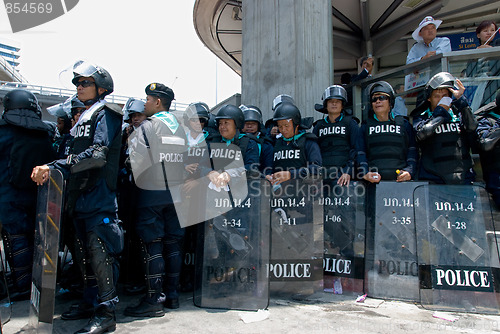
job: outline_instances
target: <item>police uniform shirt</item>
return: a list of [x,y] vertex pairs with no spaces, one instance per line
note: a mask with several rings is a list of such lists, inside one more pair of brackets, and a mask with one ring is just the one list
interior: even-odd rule
[[[381,132],[385,131],[389,134],[394,131],[404,131],[404,135],[406,136],[408,145],[405,161],[407,165],[400,169],[409,172],[414,180],[417,161],[417,153],[416,142],[413,129],[407,120],[400,116],[394,116],[401,121],[402,119],[402,129],[397,130],[395,122],[380,122],[385,124],[384,125],[380,124],[379,128],[372,130]],[[370,153],[367,148],[367,140],[366,136],[368,131],[368,123],[363,123],[360,128],[360,134],[357,140],[357,160],[359,165],[361,176],[362,176],[369,172],[371,168],[377,166],[371,166],[368,162],[377,157],[370,157]],[[397,176],[396,171],[399,167],[394,166],[394,174],[392,180],[395,180]]]
[[[331,123],[327,116],[323,119],[317,122],[312,132],[318,137],[318,142],[322,156],[323,168],[334,167],[341,168],[341,173],[353,175],[354,163],[356,156],[356,143],[358,136],[359,127],[354,119],[350,118],[347,124],[339,124],[346,117],[343,111],[342,113],[335,121],[335,123]],[[340,165],[329,163],[330,159],[334,158],[338,150],[344,151],[346,163]],[[346,147],[339,147],[336,145],[341,145]]]

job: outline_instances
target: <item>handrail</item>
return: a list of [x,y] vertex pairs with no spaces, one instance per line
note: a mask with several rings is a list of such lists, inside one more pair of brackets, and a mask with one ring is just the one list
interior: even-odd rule
[[28,82],[26,78],[25,78],[19,73],[15,67],[8,63],[8,62],[4,57],[0,56],[0,64],[3,68],[8,73],[13,77],[13,79],[18,81],[19,82],[26,83]]
[[[32,93],[49,96],[55,96],[63,98],[69,98],[75,94],[75,90],[45,86],[35,85],[27,83],[16,82],[0,81],[0,90],[5,89],[9,90],[18,88],[22,88],[31,91]],[[106,97],[106,100],[112,103],[125,104],[129,97],[115,94],[111,94]],[[172,101],[171,110],[185,110],[189,104],[175,101]]]
[[[446,71],[450,72],[450,64],[452,65],[456,62],[465,61],[469,62],[478,59],[492,59],[490,60],[500,59],[500,47],[492,47],[494,48],[474,49],[464,50],[448,52],[443,54],[439,54],[420,61],[390,69],[346,86],[346,89],[353,89],[353,112],[357,117],[361,119],[363,115],[362,92],[366,87],[375,82],[383,80],[386,81],[396,78],[400,81],[405,76],[414,73],[426,71],[431,71],[430,76],[442,71]],[[485,77],[464,78],[463,82],[480,82],[498,80],[497,76]],[[395,94],[397,96],[420,92],[424,88],[420,86],[407,91],[401,94]]]

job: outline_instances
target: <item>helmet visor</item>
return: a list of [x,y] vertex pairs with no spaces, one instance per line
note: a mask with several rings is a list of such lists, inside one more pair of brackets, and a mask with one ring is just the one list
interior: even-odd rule
[[75,77],[92,77],[98,70],[96,66],[87,61],[79,60],[70,66],[60,72],[59,76],[59,80],[62,86],[68,89],[75,89],[74,82]]
[[52,115],[56,117],[62,117],[66,116],[70,118],[71,118],[71,116],[72,100],[76,97],[76,93],[75,95],[69,98],[65,101],[56,105],[51,106],[47,108],[47,112]]

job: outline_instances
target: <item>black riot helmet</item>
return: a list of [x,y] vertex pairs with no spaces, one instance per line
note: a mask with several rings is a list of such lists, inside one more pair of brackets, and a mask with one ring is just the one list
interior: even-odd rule
[[274,113],[273,117],[273,121],[276,122],[279,120],[286,120],[291,119],[294,125],[294,127],[301,124],[301,117],[300,110],[293,104],[286,102],[284,102],[277,107],[275,112]]
[[96,99],[91,100],[87,101],[83,101],[85,105],[90,105],[94,104],[98,100],[103,98],[107,95],[113,93],[114,87],[113,80],[110,75],[105,69],[101,67],[88,62],[80,60],[76,62],[73,66],[73,76],[72,83],[77,86],[79,79],[83,77],[90,77],[94,79],[96,89],[101,88],[105,89],[106,91],[100,95],[97,93]]
[[9,111],[14,110],[26,110],[33,111],[41,120],[41,109],[38,103],[36,96],[31,92],[27,90],[23,89],[16,89],[7,93],[3,99],[4,114]]
[[258,122],[260,126],[261,123],[262,125],[262,114],[261,110],[257,107],[252,105],[240,105],[239,109],[240,108],[244,114],[245,122],[251,121]]
[[325,89],[325,90],[322,96],[323,104],[323,105],[326,109],[326,106],[327,100],[332,99],[336,99],[341,100],[344,104],[348,102],[347,99],[347,93],[344,87],[343,87],[339,85],[332,85]]
[[207,123],[208,123],[209,117],[209,108],[207,104],[203,102],[196,102],[188,105],[187,109],[186,107],[185,115],[187,119],[196,118],[200,118],[198,119],[203,120]]
[[215,118],[216,118],[217,124],[218,126],[218,121],[221,119],[233,119],[238,130],[242,130],[244,126],[245,119],[243,113],[239,108],[234,105],[227,104],[227,105],[222,106],[219,110]]
[[293,99],[290,95],[286,94],[280,94],[273,99],[273,103],[272,110],[275,111],[278,106],[282,103],[285,102],[293,104],[295,103]]
[[454,76],[447,72],[439,72],[431,78],[425,87],[426,98],[430,98],[432,91],[438,89],[455,89],[455,83],[456,79]]
[[71,101],[71,117],[73,117],[78,113],[83,111],[81,110],[86,108],[85,107],[84,103],[80,101],[77,97],[77,95],[74,95]]
[[394,107],[395,99],[395,94],[393,88],[388,82],[384,81],[378,81],[373,84],[370,89],[370,99],[375,93],[379,93],[386,94],[389,96],[391,109],[392,108]]

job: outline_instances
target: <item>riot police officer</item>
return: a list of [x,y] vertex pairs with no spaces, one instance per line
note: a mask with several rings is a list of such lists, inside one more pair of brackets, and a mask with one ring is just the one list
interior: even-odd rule
[[417,153],[413,129],[407,120],[402,116],[396,115],[391,111],[394,106],[395,96],[392,86],[388,83],[384,81],[374,82],[369,91],[371,104],[367,120],[361,125],[358,143],[358,162],[360,166],[362,178],[372,183],[377,183],[383,180],[395,180],[399,182],[413,180],[417,159]]
[[206,175],[215,187],[226,187],[232,179],[242,176],[247,172],[252,172],[259,173],[259,155],[257,142],[254,136],[242,133],[244,126],[244,114],[238,107],[228,104],[220,108],[215,118],[216,118],[220,136],[209,143],[209,151],[210,163],[204,162],[202,168],[202,175]]
[[323,105],[316,104],[315,109],[320,112],[328,115],[316,123],[313,132],[318,138],[318,143],[321,151],[323,166],[326,172],[323,178],[334,180],[340,185],[348,185],[353,176],[356,153],[355,145],[357,138],[359,129],[356,121],[352,116],[348,115],[344,109],[347,103],[347,92],[341,85],[334,85],[325,89],[322,97]]
[[47,112],[57,118],[57,133],[55,137],[53,145],[57,154],[57,159],[63,159],[68,156],[72,141],[73,138],[70,133],[70,129],[73,127],[72,114],[72,110],[76,108],[85,108],[82,102],[78,100],[76,93],[75,95],[69,98],[64,102],[47,108]]
[[432,77],[425,87],[426,101],[411,112],[414,117],[413,125],[416,132],[416,137],[419,144],[421,153],[419,171],[419,179],[442,184],[469,184],[475,180],[475,174],[472,168],[473,164],[470,152],[474,142],[477,123],[467,102],[463,95],[465,88],[461,81],[457,79],[447,72],[440,72]]
[[[172,309],[179,308],[179,296],[178,289],[179,279],[182,263],[182,246],[185,230],[180,227],[174,204],[178,199],[172,191],[172,185],[181,183],[184,173],[184,153],[186,145],[186,136],[183,128],[173,113],[169,112],[170,106],[174,98],[174,92],[168,87],[160,83],[151,83],[144,89],[147,96],[144,110],[147,118],[138,129],[134,132],[135,136],[129,140],[132,169],[136,184],[139,188],[138,197],[138,216],[135,230],[141,241],[141,255],[143,259],[146,282],[147,292],[137,305],[126,307],[124,314],[128,316],[143,317],[160,317],[164,315],[163,306]],[[135,163],[146,160],[147,164]]]
[[477,110],[475,113],[478,118],[477,134],[478,138],[480,151],[479,152],[483,173],[483,177],[486,183],[486,188],[492,195],[494,201],[498,208],[500,208],[500,145],[498,141],[500,138],[500,92],[496,94],[496,100],[488,104]]
[[[75,258],[84,276],[85,286],[83,303],[73,306],[69,311],[62,313],[62,319],[71,320],[92,316],[86,326],[76,333],[102,333],[116,328],[115,306],[118,301],[116,290],[116,282],[118,275],[118,264],[116,258],[123,248],[123,233],[117,215],[116,187],[121,138],[122,111],[120,107],[106,102],[103,98],[113,92],[113,80],[109,73],[103,68],[85,61],[77,61],[72,68],[73,76],[72,82],[77,89],[78,99],[87,107],[70,132],[74,138],[70,154],[66,160],[57,160],[47,165],[38,166],[33,169],[32,178],[39,185],[47,181],[49,168],[58,168],[68,180],[66,208],[71,216],[75,226],[77,241]],[[85,265],[90,262],[90,269]]]
[[302,120],[300,110],[294,105],[283,101],[276,109],[273,116],[273,121],[276,122],[282,136],[276,140],[273,155],[273,173],[265,177],[276,186],[291,179],[300,179],[320,175],[320,168],[322,164],[321,153],[314,134],[307,133],[300,129]]
[[131,233],[125,233],[125,239],[123,255],[121,260],[120,273],[121,281],[128,285],[123,290],[129,294],[143,293],[145,289],[144,278],[144,274],[141,270],[137,270],[136,264],[143,260],[137,255],[141,252],[137,236],[133,231],[135,224],[137,209],[137,202],[136,195],[138,191],[133,179],[129,158],[129,151],[128,140],[130,136],[140,125],[146,118],[144,111],[145,101],[134,98],[129,98],[125,104],[122,110],[124,114],[124,128],[122,132],[122,142],[121,147],[117,197],[118,197],[118,204],[119,216],[123,222],[124,230]]
[[241,105],[240,108],[243,112],[245,119],[245,124],[243,130],[244,133],[252,135],[256,137],[258,141],[260,160],[260,165],[259,170],[264,174],[271,174],[272,163],[273,145],[273,141],[262,132],[263,127],[262,120],[262,114],[261,110],[257,107],[252,105]]
[[3,100],[4,111],[0,123],[0,164],[2,172],[0,176],[0,220],[5,249],[6,258],[10,266],[15,291],[10,291],[11,300],[29,299],[31,286],[31,275],[33,259],[33,248],[36,213],[37,190],[35,185],[29,178],[29,174],[34,166],[53,160],[56,156],[52,147],[51,128],[41,120],[41,110],[35,95],[26,90],[16,89],[6,94]]
[[[274,147],[274,145],[277,137],[281,136],[279,133],[278,128],[272,117],[266,121],[265,126],[266,130],[266,134],[272,141]],[[285,102],[293,104],[295,104],[295,103],[293,99],[290,95],[286,94],[280,94],[273,99],[272,108],[273,113],[275,112],[277,107],[282,103]]]

